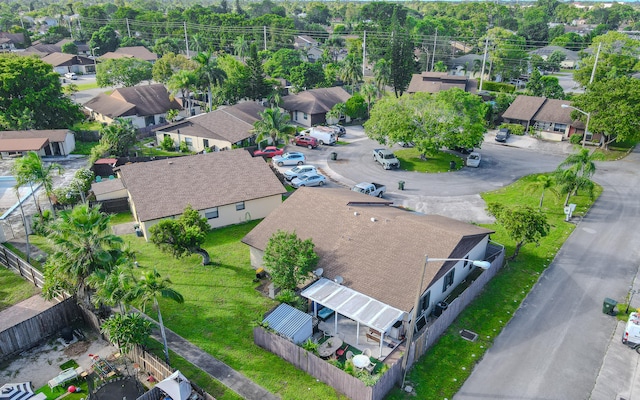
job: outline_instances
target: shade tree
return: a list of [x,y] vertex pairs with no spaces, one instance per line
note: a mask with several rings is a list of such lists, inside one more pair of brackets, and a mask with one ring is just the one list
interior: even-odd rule
[[503,227],[512,240],[516,242],[513,255],[508,259],[515,261],[522,247],[528,243],[538,243],[541,238],[547,236],[550,230],[550,225],[548,224],[546,214],[541,211],[528,206],[521,206],[509,207],[499,203],[490,203],[487,208],[487,211],[496,218],[496,222]]
[[124,58],[109,59],[104,61],[97,65],[96,78],[96,82],[100,87],[117,86],[131,87],[137,85],[143,81],[148,81],[152,79],[152,70],[153,66],[150,62],[131,57],[122,57]]
[[265,248],[263,259],[264,264],[271,277],[272,282],[278,287],[284,290],[295,290],[298,285],[308,278],[309,274],[317,264],[319,258],[314,249],[315,245],[310,238],[303,240],[294,232],[288,232],[279,230],[270,237]]
[[150,237],[150,241],[162,251],[169,254],[178,259],[186,255],[195,253],[203,256],[203,265],[209,264],[209,255],[201,246],[204,242],[206,238],[206,234],[210,231],[210,226],[206,218],[200,216],[199,212],[188,205],[181,216],[176,219],[164,219],[149,229]]

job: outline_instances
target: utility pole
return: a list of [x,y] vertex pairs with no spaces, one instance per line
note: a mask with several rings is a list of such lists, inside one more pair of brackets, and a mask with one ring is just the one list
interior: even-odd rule
[[125,18],[126,22],[126,23],[128,35],[129,39],[131,36],[130,28],[129,24],[129,21],[127,17],[126,20]]
[[589,85],[594,81],[596,70],[602,43],[600,42],[598,45],[596,56],[593,67],[589,83]]
[[183,24],[184,28],[184,32],[186,48],[186,52],[187,58],[190,58],[189,45],[188,40],[187,29],[187,25],[185,20]]
[[266,52],[267,48],[267,35],[266,26],[263,26],[263,37],[264,49]]
[[364,32],[363,39],[363,43],[362,48],[363,46],[363,52],[362,54],[363,60],[362,68],[363,80],[365,75],[366,55],[366,29]]
[[438,28],[436,27],[434,39],[433,48],[432,60],[431,67],[431,71],[435,70],[434,69],[434,65],[436,49],[436,44],[438,33]]
[[482,90],[484,78],[484,73],[486,62],[488,46],[488,37],[486,37],[485,40],[485,47],[484,51],[483,60],[480,73],[481,73],[480,83],[479,90]]

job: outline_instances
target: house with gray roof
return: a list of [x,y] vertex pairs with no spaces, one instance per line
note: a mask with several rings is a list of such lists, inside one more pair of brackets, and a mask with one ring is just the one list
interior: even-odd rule
[[62,75],[71,72],[79,74],[94,74],[96,63],[93,59],[84,56],[64,53],[60,52],[54,52],[42,57],[42,61],[43,61],[53,66],[54,71]]
[[25,42],[25,38],[24,33],[16,33],[0,32],[0,52],[15,51],[13,50],[24,48]]
[[119,48],[113,52],[108,52],[99,57],[99,59],[104,60],[108,59],[129,58],[134,58],[145,61],[153,63],[158,60],[157,54],[153,53],[143,46],[132,46],[130,47],[123,47]]
[[288,95],[283,97],[281,108],[290,113],[292,121],[307,127],[318,125],[326,122],[326,113],[332,109],[337,103],[345,103],[351,96],[348,92],[341,87],[332,87],[330,88],[323,88],[307,90],[296,94]]
[[[382,303],[389,310],[400,310],[399,314],[394,313],[395,319],[381,327],[383,336],[390,335],[393,339],[392,325],[407,324],[416,303],[416,292],[424,269],[424,277],[420,290],[418,317],[431,315],[438,303],[446,299],[463,280],[476,269],[468,260],[485,260],[494,251],[488,251],[491,230],[442,216],[421,214],[394,207],[389,200],[376,198],[341,188],[300,188],[244,237],[242,242],[248,245],[252,266],[256,268],[264,268],[263,261],[264,251],[271,236],[277,231],[295,232],[301,240],[312,239],[319,258],[316,275],[320,279],[302,291],[302,295],[319,291],[312,289],[317,285],[324,286],[324,300],[329,301],[327,290],[335,290],[336,304],[344,303],[333,310],[343,318],[360,306],[346,299],[356,293],[367,299],[364,304]],[[425,255],[434,258],[453,258],[461,261],[437,261],[425,263]],[[326,306],[320,296],[314,298],[311,293],[309,298]],[[339,291],[341,287],[350,292],[349,296]]]
[[[540,134],[543,139],[555,141],[561,141],[574,134],[584,135],[585,125],[582,121],[572,119],[571,115],[574,110],[570,108],[563,108],[562,105],[570,105],[570,102],[565,100],[549,99],[542,97],[518,95],[510,106],[502,115],[504,122],[521,124],[525,127],[525,131],[530,133],[533,131]],[[588,134],[587,140],[593,139]]]
[[466,76],[451,75],[445,72],[423,72],[419,74],[414,74],[406,91],[408,93],[415,93],[420,92],[435,93],[453,88],[458,88],[466,92],[473,93],[477,92],[478,83],[476,79],[472,79]]
[[117,118],[130,119],[135,127],[142,128],[166,123],[166,113],[171,109],[179,110],[183,109],[178,102],[172,98],[163,84],[150,84],[116,89],[110,94],[102,93],[86,102],[83,106],[94,120],[110,124]]
[[553,52],[558,51],[565,55],[565,59],[560,64],[561,68],[570,69],[577,68],[577,65],[580,59],[578,52],[574,51],[558,46],[545,46],[529,52],[530,55],[539,55],[542,59],[546,61]]
[[65,156],[71,153],[75,148],[75,136],[73,132],[67,129],[52,129],[50,130],[34,130],[12,131],[0,131],[0,158],[4,158],[22,155],[30,151],[34,151],[43,157],[50,156]]
[[171,137],[177,148],[182,142],[186,142],[190,150],[195,152],[210,151],[215,151],[223,149],[231,149],[234,144],[240,145],[244,141],[254,136],[253,130],[255,122],[261,119],[260,115],[266,108],[258,102],[252,101],[245,101],[232,106],[222,107],[208,113],[204,113],[163,127],[156,131],[156,140],[158,144],[162,143],[166,137]]
[[246,151],[242,149],[224,151],[138,163],[127,164],[119,167],[118,175],[128,193],[130,207],[133,215],[145,237],[149,238],[149,228],[163,219],[177,217],[182,214],[186,206],[190,205],[208,220],[210,227],[215,228],[245,222],[266,217],[282,203],[282,194],[287,192],[266,162],[261,158],[254,158]]

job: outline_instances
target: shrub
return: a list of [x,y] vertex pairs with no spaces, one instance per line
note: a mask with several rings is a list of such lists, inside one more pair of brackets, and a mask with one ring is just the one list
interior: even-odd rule
[[484,83],[483,81],[483,86],[481,90],[491,91],[496,92],[511,93],[515,92],[516,87],[513,85],[506,83],[497,82],[489,81],[485,81]]
[[184,141],[180,143],[180,152],[187,153],[190,151],[189,147],[186,141]]
[[175,150],[175,146],[173,140],[170,136],[165,136],[161,143],[160,144],[161,148],[166,151],[173,151]]
[[573,144],[581,144],[582,140],[582,135],[577,134],[573,134],[572,136],[571,134],[569,141]]
[[306,311],[306,302],[291,289],[285,289],[280,291],[278,295],[276,296],[276,300],[289,305],[302,311]]
[[524,135],[525,131],[525,127],[520,124],[514,124],[504,123],[506,124],[501,124],[499,128],[509,128],[512,134],[520,136]]
[[314,353],[317,351],[319,345],[310,338],[309,338],[304,342],[302,343],[301,347],[305,349],[307,351]]
[[44,210],[42,214],[34,214],[32,221],[32,231],[37,235],[45,237],[48,236],[49,230],[49,226],[53,220],[53,215],[50,210]]

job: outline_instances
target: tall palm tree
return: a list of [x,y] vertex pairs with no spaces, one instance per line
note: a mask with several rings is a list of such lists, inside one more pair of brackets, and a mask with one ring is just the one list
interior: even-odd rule
[[208,107],[209,111],[212,111],[212,86],[221,86],[227,78],[225,71],[218,67],[216,58],[212,58],[211,52],[205,52],[207,53],[199,52],[193,59],[200,65],[196,71],[198,78],[198,86],[203,87],[207,89]]
[[185,300],[181,294],[170,287],[171,283],[170,279],[162,277],[158,271],[154,268],[154,270],[146,271],[133,289],[132,297],[142,302],[144,312],[149,301],[153,303],[153,307],[157,310],[159,323],[163,340],[165,357],[165,361],[169,364],[169,359],[168,348],[165,329],[159,305],[158,298],[166,298],[175,301],[181,305]]
[[85,204],[81,204],[68,211],[61,212],[59,217],[52,222],[49,237],[55,251],[48,260],[45,269],[46,280],[44,291],[46,297],[52,298],[58,295],[63,291],[73,294],[78,292],[78,299],[87,306],[91,305],[90,287],[87,278],[98,270],[104,270],[108,272],[121,260],[122,250],[122,239],[112,233],[109,224],[110,216],[101,212],[98,208]]
[[555,189],[556,183],[556,179],[554,175],[544,174],[538,176],[536,180],[532,182],[527,185],[525,190],[530,193],[533,193],[541,190],[541,195],[539,203],[539,209],[543,208],[542,207],[545,193],[545,191],[549,191],[557,197],[559,192]]
[[375,64],[373,70],[374,74],[374,78],[377,86],[380,93],[385,93],[385,87],[390,85],[391,81],[392,72],[391,67],[391,63],[385,59],[379,59]]
[[180,92],[184,103],[183,106],[184,108],[186,104],[187,111],[188,109],[187,115],[190,115],[190,111],[191,107],[189,93],[195,86],[197,82],[197,76],[195,71],[186,70],[182,70],[172,75],[167,84],[168,88],[174,93]]
[[356,57],[349,55],[345,59],[339,73],[341,79],[345,82],[352,86],[351,93],[355,92],[353,86],[362,79],[362,70],[361,65]]
[[[24,157],[17,159],[11,171],[15,177],[18,184],[22,185],[28,182],[42,185],[49,200],[50,206],[52,211],[55,215],[51,198],[53,191],[53,172],[56,171],[61,174],[63,170],[59,164],[53,163],[45,164],[36,152],[30,150]],[[32,191],[37,208],[40,209],[32,186]]]
[[104,305],[112,307],[119,306],[122,313],[126,312],[127,304],[130,300],[130,298],[135,281],[131,264],[128,259],[113,268],[109,271],[102,269],[93,272],[87,279],[88,286],[94,288],[95,292],[92,299],[94,306],[98,307]]
[[246,40],[244,35],[242,35],[237,37],[236,38],[233,43],[233,47],[234,49],[235,55],[241,57],[244,63],[245,57],[249,52],[249,42]]
[[372,99],[376,97],[378,93],[378,88],[373,84],[370,83],[366,83],[361,86],[360,91],[360,92],[367,102],[367,115],[369,116],[372,100]]
[[583,148],[579,152],[569,156],[560,164],[559,168],[566,167],[575,170],[578,176],[586,178],[590,178],[596,171],[596,166],[594,161],[603,159],[603,155],[600,153],[590,153],[589,149]]
[[288,113],[283,112],[278,108],[269,108],[260,113],[261,120],[255,122],[253,132],[256,133],[256,142],[259,143],[268,137],[271,139],[273,146],[277,145],[279,139],[283,139],[286,143],[295,129],[292,125],[289,124],[290,117]]
[[25,230],[26,244],[26,260],[29,264],[30,260],[30,250],[29,233],[27,225],[27,221],[25,215],[24,210],[20,196],[19,189],[22,185],[15,183],[14,190],[18,199],[18,202],[20,209],[23,225]]

